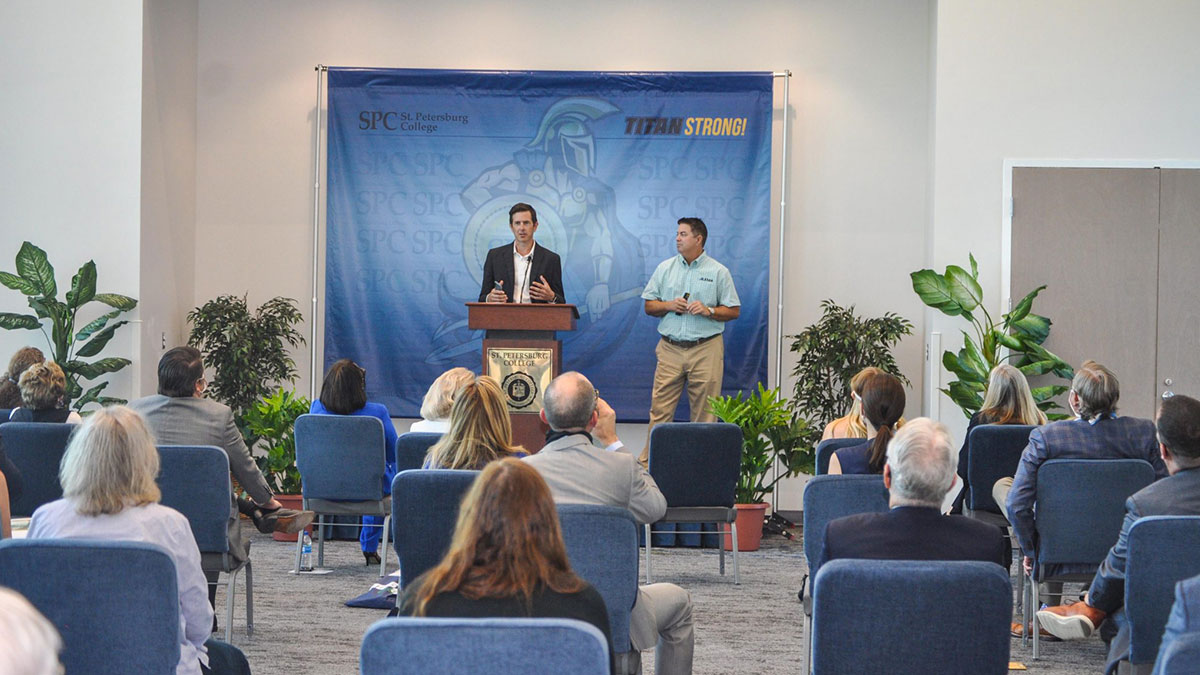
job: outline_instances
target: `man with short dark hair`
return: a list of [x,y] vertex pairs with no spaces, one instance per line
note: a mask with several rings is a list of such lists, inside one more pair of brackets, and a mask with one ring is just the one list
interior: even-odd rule
[[1003,532],[999,527],[957,515],[942,515],[942,502],[956,480],[957,450],[944,425],[927,418],[916,418],[905,423],[888,445],[886,463],[883,468],[883,480],[890,493],[888,512],[851,515],[831,521],[826,527],[822,562],[840,558],[900,560],[976,560],[996,563],[1007,568],[1011,559]]
[[565,303],[562,283],[561,262],[559,256],[547,248],[535,245],[534,234],[538,227],[536,211],[532,205],[517,202],[509,211],[509,222],[514,238],[512,245],[506,244],[489,250],[485,260],[481,290],[478,301],[496,303]]
[[[554,379],[544,392],[541,416],[551,429],[547,443],[539,452],[523,459],[537,469],[549,486],[556,502],[616,506],[628,509],[639,524],[657,522],[666,513],[666,500],[649,474],[627,451],[615,433],[615,412],[597,393],[588,379],[578,372],[567,372]],[[630,620],[630,640],[636,652],[656,648],[656,674],[661,675],[688,674],[692,668],[694,637],[691,600],[687,592],[674,584],[658,583],[640,587]]]
[[707,402],[710,397],[719,396],[723,378],[724,352],[723,341],[724,323],[739,318],[740,300],[728,269],[705,253],[708,236],[707,228],[701,218],[678,219],[676,235],[677,255],[659,264],[642,292],[645,314],[659,318],[658,331],[661,337],[656,349],[657,364],[654,376],[646,444],[639,460],[644,466],[648,460],[649,433],[657,424],[672,421],[686,383],[690,409],[690,420],[694,422],[716,422]]
[[1034,551],[1034,509],[1037,491],[1037,474],[1042,463],[1054,459],[1143,459],[1152,465],[1158,478],[1167,476],[1167,467],[1159,453],[1153,421],[1130,417],[1118,417],[1116,413],[1119,396],[1119,382],[1111,371],[1097,362],[1089,360],[1083,363],[1074,376],[1067,401],[1077,419],[1054,422],[1032,430],[1014,478],[999,480],[992,491],[997,503],[1002,505],[1024,554],[1023,565],[1027,573],[1031,570]]
[[[1085,600],[1067,605],[1051,607],[1037,613],[1039,622],[1045,630],[1062,639],[1086,638],[1110,615],[1123,613],[1129,529],[1142,517],[1158,515],[1200,515],[1200,401],[1187,396],[1177,395],[1163,400],[1156,423],[1159,453],[1169,472],[1169,477],[1149,485],[1127,499],[1125,519],[1119,536],[1095,575]],[[1130,638],[1129,623],[1121,618],[1116,620],[1118,631],[1110,643],[1109,658],[1110,665],[1128,656]]]
[[296,533],[312,522],[313,512],[284,509],[272,494],[234,422],[232,410],[227,406],[203,397],[207,386],[200,352],[195,348],[184,346],[171,349],[162,356],[158,366],[159,394],[138,399],[129,403],[129,407],[142,415],[159,445],[208,445],[222,448],[228,456],[231,471],[251,499],[234,498],[229,525],[230,554],[239,560],[247,560],[249,542],[240,529],[239,512],[247,514],[262,533],[275,532]]

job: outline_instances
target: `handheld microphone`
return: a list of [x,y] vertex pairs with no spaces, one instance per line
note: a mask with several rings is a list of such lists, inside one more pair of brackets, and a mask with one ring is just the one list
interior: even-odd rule
[[[682,296],[685,301],[687,301],[688,300],[690,296],[690,292],[685,292],[683,296]],[[682,312],[676,311],[675,314],[678,315],[682,315]]]

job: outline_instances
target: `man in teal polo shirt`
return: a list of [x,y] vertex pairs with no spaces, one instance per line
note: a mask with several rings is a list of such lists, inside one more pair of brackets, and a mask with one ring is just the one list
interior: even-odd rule
[[[711,422],[716,420],[707,403],[708,396],[719,396],[723,377],[723,340],[724,322],[737,319],[740,313],[740,302],[729,269],[704,253],[708,229],[700,218],[681,218],[678,222],[676,241],[677,255],[660,263],[643,291],[645,313],[660,318],[658,330],[661,338],[656,348],[657,363],[652,394],[649,427],[672,420],[685,383],[688,391],[691,422]],[[639,460],[645,465],[648,460],[648,438]]]

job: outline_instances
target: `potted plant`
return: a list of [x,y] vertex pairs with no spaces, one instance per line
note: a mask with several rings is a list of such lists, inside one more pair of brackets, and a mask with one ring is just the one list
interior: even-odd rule
[[820,435],[828,423],[845,414],[850,404],[849,380],[864,367],[874,366],[894,375],[907,385],[909,381],[900,373],[891,350],[902,337],[912,333],[912,324],[906,319],[890,312],[880,317],[864,319],[856,315],[854,306],[840,307],[832,299],[821,302],[823,314],[819,321],[794,336],[790,350],[800,356],[791,374],[796,378],[791,405],[794,413],[805,420],[813,435],[809,441],[813,446],[819,441]]
[[[306,398],[280,388],[273,394],[262,399],[243,413],[243,421],[248,432],[258,439],[256,447],[260,452],[255,457],[255,461],[277,499],[285,508],[300,509],[302,505],[300,475],[296,465],[294,426],[296,419],[309,411],[310,403]],[[278,541],[296,541],[297,534],[286,535],[276,532],[273,536]]]
[[[743,435],[742,460],[735,500],[738,511],[738,549],[744,551],[757,550],[761,539],[765,512],[768,505],[765,500],[781,479],[796,474],[812,463],[814,451],[808,440],[809,428],[805,420],[792,415],[778,389],[767,389],[759,382],[757,389],[745,398],[740,390],[736,395],[709,398],[709,403],[715,415],[722,421],[738,425]],[[774,478],[768,476],[778,461],[781,470]],[[726,550],[731,549],[731,541],[726,536]]]
[[[942,274],[927,268],[911,273],[913,289],[925,304],[949,316],[961,316],[970,322],[974,330],[974,337],[963,330],[964,344],[957,354],[945,350],[942,359],[943,366],[958,378],[941,391],[951,398],[968,417],[980,409],[990,371],[999,363],[1010,360],[1028,377],[1048,374],[1067,379],[1074,377],[1073,368],[1042,346],[1049,334],[1052,321],[1045,317],[1032,313],[1032,302],[1046,286],[1038,287],[1022,298],[1010,312],[1001,315],[999,322],[994,321],[984,305],[976,260],[969,254],[970,272],[950,264]],[[1031,394],[1050,419],[1064,419],[1064,414],[1051,412],[1062,407],[1052,399],[1066,392],[1069,387],[1063,383],[1031,388]]]
[[[24,294],[34,315],[0,312],[0,328],[40,330],[48,342],[53,359],[62,369],[66,377],[65,404],[79,410],[90,403],[105,405],[126,402],[122,399],[100,395],[109,382],[102,382],[84,391],[80,380],[92,380],[104,374],[116,372],[132,363],[128,358],[109,357],[87,362],[82,359],[99,354],[126,320],[108,322],[136,307],[138,301],[127,296],[109,293],[97,293],[97,271],[94,261],[85,262],[74,276],[63,300],[58,299],[55,272],[44,251],[26,240],[22,245],[15,259],[16,273],[0,272],[0,284]],[[76,321],[80,309],[94,301],[114,308],[76,330]]]

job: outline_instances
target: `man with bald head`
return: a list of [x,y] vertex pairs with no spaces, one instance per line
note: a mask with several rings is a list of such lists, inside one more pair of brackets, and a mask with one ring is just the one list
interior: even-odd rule
[[[615,434],[615,414],[586,377],[577,372],[567,372],[554,379],[544,392],[541,416],[552,430],[542,451],[525,458],[545,479],[557,503],[607,505],[628,509],[639,524],[656,522],[666,514],[666,500],[649,474],[626,449]],[[656,673],[660,675],[691,674],[694,643],[692,604],[688,592],[673,584],[659,583],[640,587],[630,620],[630,639],[635,651],[656,648]]]

